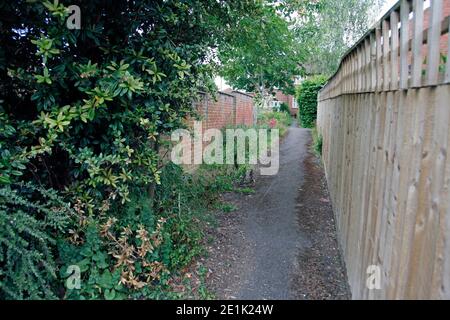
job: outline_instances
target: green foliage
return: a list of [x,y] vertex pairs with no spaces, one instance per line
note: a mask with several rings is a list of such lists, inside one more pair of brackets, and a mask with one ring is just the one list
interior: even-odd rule
[[298,12],[294,29],[302,51],[303,63],[308,74],[324,74],[330,77],[337,69],[343,54],[368,30],[375,21],[385,0],[319,0],[315,1],[295,1],[293,7]]
[[291,126],[293,120],[290,113],[282,112],[265,112],[258,115],[258,125],[263,128],[274,128],[278,129],[280,133],[280,137],[283,137],[287,131],[289,126]]
[[297,89],[297,97],[299,109],[299,115],[298,117],[300,125],[305,128],[313,128],[315,124],[317,117],[317,101],[318,93],[323,86],[324,86],[326,82],[326,78],[323,76],[318,76],[305,80]]
[[236,211],[237,209],[237,207],[235,205],[227,203],[225,203],[221,205],[221,210],[226,213],[230,213]]
[[56,299],[59,285],[58,268],[55,255],[57,240],[64,232],[72,219],[73,212],[53,190],[47,190],[36,187],[29,183],[27,184],[18,183],[0,187],[0,299]]
[[290,114],[290,110],[288,104],[287,104],[283,102],[284,103],[281,103],[279,110],[279,112],[284,112],[288,114],[289,116]]
[[108,248],[101,237],[98,226],[94,220],[87,222],[83,232],[82,243],[77,243],[78,238],[72,238],[73,242],[63,241],[59,241],[59,253],[61,260],[65,262],[60,271],[60,278],[65,279],[69,276],[68,267],[72,265],[79,266],[81,273],[81,278],[80,289],[66,289],[64,299],[104,299],[108,300],[126,298],[128,291],[121,281],[121,276],[122,268],[111,268],[115,263],[108,253]]
[[239,194],[240,193],[248,195],[254,194],[256,191],[254,189],[250,188],[240,188],[236,190]]
[[258,2],[259,6],[253,10],[241,15],[238,23],[231,33],[226,34],[226,41],[219,48],[219,58],[221,62],[219,73],[235,88],[257,93],[260,98],[264,98],[277,87],[287,93],[293,93],[294,87],[294,77],[301,73],[299,66],[299,47],[290,28],[290,23],[275,7],[266,5],[262,2]]
[[199,295],[201,300],[213,300],[215,297],[213,293],[208,290],[205,283],[206,283],[206,278],[208,273],[208,269],[204,266],[199,266],[197,273],[198,273],[199,277],[200,285],[198,289],[198,293]]
[[[116,299],[143,296],[157,298],[162,296],[171,273],[188,264],[193,256],[198,254],[201,235],[196,219],[187,208],[194,208],[191,201],[210,200],[221,187],[218,182],[198,182],[184,175],[180,168],[165,168],[160,157],[161,137],[182,126],[186,117],[196,115],[192,103],[201,91],[213,92],[214,88],[211,52],[235,24],[238,16],[254,6],[253,1],[113,1],[72,1],[82,8],[81,30],[69,30],[65,25],[69,13],[65,5],[56,1],[18,1],[0,2],[0,183],[1,187],[0,212],[1,225],[0,236],[0,298],[21,298]],[[63,284],[67,269],[72,263],[82,267],[82,289],[67,291]],[[168,177],[165,170],[172,170]]]
[[[225,129],[242,129],[244,132],[250,129],[265,129],[268,131],[267,136],[267,146],[272,145],[271,130],[274,129],[278,129],[280,137],[284,136],[287,131],[288,126],[290,126],[292,122],[292,118],[287,114],[283,112],[267,112],[259,114],[257,124],[253,126],[249,126],[241,125],[236,127],[230,126],[224,129],[223,136],[226,136]],[[250,160],[250,148],[245,148],[245,164],[239,165],[237,164],[238,156],[238,144],[236,143],[237,139],[235,137],[234,146],[234,153],[235,165],[233,166],[236,172],[235,177],[236,180],[245,180],[246,175],[251,171],[252,165],[249,164]],[[260,146],[259,135],[257,134],[255,143],[258,155],[260,151],[259,148]],[[223,150],[227,150],[227,139],[224,139],[224,143]],[[224,163],[226,163],[226,151],[223,155],[224,159]],[[230,185],[228,191],[233,190],[232,185]],[[246,144],[248,146],[247,141]]]
[[[189,293],[174,294],[171,285],[171,275],[177,275],[181,269],[188,267],[192,259],[205,252],[201,244],[204,237],[204,225],[213,219],[210,213],[217,205],[220,193],[230,189],[238,175],[232,166],[226,167],[202,166],[193,174],[185,173],[182,168],[173,164],[169,164],[161,170],[161,183],[155,190],[155,206],[148,206],[148,199],[142,196],[142,192],[132,192],[131,202],[111,208],[114,218],[105,216],[101,219],[83,219],[82,228],[72,235],[71,242],[63,241],[59,243],[60,258],[66,263],[61,270],[61,278],[67,277],[66,268],[71,265],[80,265],[82,274],[81,290],[67,290],[65,299],[120,299],[130,298],[139,299],[146,298],[157,299],[180,298]],[[77,239],[84,239],[81,244]]]
[[[212,84],[204,81],[210,73],[201,62],[215,41],[207,32],[212,25],[198,22],[195,16],[209,15],[209,10],[218,10],[213,3],[204,5],[197,1],[191,1],[190,5],[171,2],[163,4],[141,2],[132,7],[125,1],[106,6],[100,1],[92,1],[83,7],[83,29],[78,32],[64,28],[66,13],[61,7],[38,2],[31,4],[16,2],[3,6],[12,15],[19,10],[25,13],[16,22],[4,24],[2,39],[7,43],[3,49],[9,57],[2,68],[8,70],[1,75],[2,114],[3,125],[11,127],[5,146],[6,158],[12,160],[10,170],[2,174],[2,181],[10,181],[12,175],[26,174],[32,166],[47,173],[36,177],[40,183],[59,189],[65,189],[90,204],[89,212],[93,214],[112,189],[123,204],[129,200],[130,189],[159,183],[158,137],[180,126],[185,117],[193,114],[192,99],[196,97],[199,89]],[[191,31],[190,36],[166,33],[175,27]],[[18,23],[22,23],[20,41],[9,41],[5,38],[17,38]],[[28,49],[21,55],[11,55],[24,46]],[[194,17],[190,10],[196,8]],[[143,32],[141,37],[138,28]]]
[[317,127],[314,127],[312,131],[313,145],[313,149],[315,154],[320,157],[322,156],[323,140],[323,136],[318,132]]

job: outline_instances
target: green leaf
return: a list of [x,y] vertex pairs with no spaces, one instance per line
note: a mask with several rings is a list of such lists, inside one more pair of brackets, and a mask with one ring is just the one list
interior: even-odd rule
[[114,286],[112,276],[109,270],[105,270],[100,277],[97,283],[100,286],[103,288],[107,288],[107,289],[115,287]]
[[87,116],[87,117],[91,122],[95,117],[95,110],[96,109],[92,108],[88,111]]
[[13,175],[17,176],[21,176],[24,174],[21,172],[16,170],[12,170],[11,173]]
[[104,298],[107,300],[114,300],[114,299],[116,295],[116,291],[113,289],[109,290],[111,289],[106,289],[104,292]]
[[11,182],[10,178],[9,176],[1,175],[0,176],[0,184],[10,184]]

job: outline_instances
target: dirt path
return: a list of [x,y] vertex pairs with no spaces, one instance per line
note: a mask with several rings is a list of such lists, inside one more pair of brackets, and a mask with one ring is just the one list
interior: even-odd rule
[[349,297],[347,283],[336,240],[333,217],[324,182],[322,170],[317,164],[317,160],[309,151],[308,145],[311,141],[310,130],[291,127],[280,148],[280,170],[277,176],[258,177],[253,195],[233,194],[225,195],[224,200],[237,206],[238,210],[232,213],[224,213],[219,216],[219,227],[212,235],[214,239],[209,248],[209,256],[204,263],[211,270],[207,282],[209,289],[220,299],[344,299]]

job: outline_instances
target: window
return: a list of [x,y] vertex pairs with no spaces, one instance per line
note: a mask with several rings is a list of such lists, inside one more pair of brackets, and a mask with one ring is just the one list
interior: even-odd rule
[[281,106],[281,102],[279,101],[273,101],[272,104],[272,108],[277,109],[279,109]]

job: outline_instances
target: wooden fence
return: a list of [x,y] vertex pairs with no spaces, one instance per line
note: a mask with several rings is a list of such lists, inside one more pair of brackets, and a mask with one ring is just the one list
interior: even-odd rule
[[339,238],[347,268],[353,299],[450,299],[450,160],[448,155],[450,138],[450,61],[446,61],[450,45],[448,40],[450,0],[413,1],[403,0],[396,5],[345,55],[337,72],[319,94],[318,129],[323,138],[323,158],[330,192],[336,217]]

